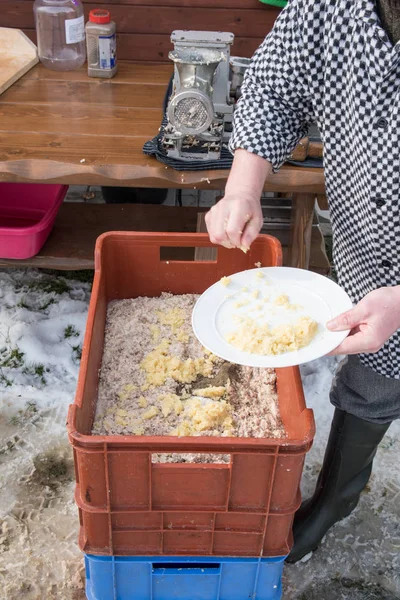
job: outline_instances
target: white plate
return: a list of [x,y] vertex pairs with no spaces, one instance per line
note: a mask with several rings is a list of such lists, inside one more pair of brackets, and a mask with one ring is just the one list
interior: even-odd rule
[[[306,270],[282,267],[271,267],[245,271],[229,276],[230,282],[226,287],[219,281],[204,292],[195,305],[192,317],[192,324],[195,335],[203,346],[214,354],[232,363],[248,366],[277,368],[297,365],[314,360],[327,354],[338,346],[347,336],[350,331],[330,332],[326,327],[326,322],[353,307],[349,297],[338,285],[328,278]],[[277,355],[259,355],[241,351],[224,340],[227,335],[239,328],[235,315],[256,317],[258,322],[273,326],[297,320],[301,316],[308,316],[318,322],[319,328],[315,338],[305,347],[298,350]],[[300,306],[293,312],[273,304],[276,297],[283,294],[289,296],[290,303]],[[251,293],[259,289],[259,299],[254,299]],[[248,302],[245,306],[237,307],[237,303]],[[262,271],[263,277],[256,277]],[[246,287],[250,291],[242,291]]]

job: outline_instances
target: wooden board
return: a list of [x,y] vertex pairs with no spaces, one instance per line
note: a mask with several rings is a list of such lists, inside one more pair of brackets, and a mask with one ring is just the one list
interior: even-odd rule
[[[97,237],[107,231],[175,231],[192,232],[204,228],[202,215],[206,209],[195,207],[176,207],[145,205],[97,205],[64,203],[60,210],[52,233],[41,252],[31,259],[20,261],[0,259],[0,267],[30,267],[65,270],[94,269],[94,248]],[[323,240],[318,227],[312,231],[310,269],[325,274],[329,272],[329,264],[323,249]],[[190,257],[187,253],[183,255],[170,249],[169,255],[162,258],[173,260],[204,260],[205,257],[195,250]],[[276,236],[286,245],[287,239],[287,230],[273,228],[269,233]],[[290,259],[290,253],[284,247],[285,265]]]
[[17,29],[12,29],[0,27],[0,55],[1,59],[0,68],[0,95],[26,73],[38,62],[37,52],[36,47],[31,40],[27,38],[23,32]]

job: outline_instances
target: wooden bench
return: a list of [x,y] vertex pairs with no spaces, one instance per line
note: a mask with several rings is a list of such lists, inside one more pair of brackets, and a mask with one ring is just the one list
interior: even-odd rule
[[[168,58],[171,31],[178,28],[232,31],[236,35],[233,54],[250,56],[273,25],[280,10],[253,0],[123,0],[107,3],[102,0],[97,4],[85,2],[85,12],[101,4],[110,8],[118,30],[118,55],[121,62],[118,76],[110,81],[88,79],[85,69],[66,73],[49,71],[38,65],[0,96],[0,181],[58,183],[114,186],[188,188],[224,190],[228,171],[179,172],[166,167],[154,159],[145,156],[142,151],[143,143],[157,133],[162,115],[162,103],[172,68]],[[293,214],[290,265],[308,267],[310,258],[314,200],[316,195],[325,193],[323,170],[286,166],[266,182],[265,191],[290,193],[293,197]],[[31,0],[2,0],[0,26],[21,28],[31,39],[36,40]],[[112,208],[99,205],[91,207],[99,230],[99,222],[110,223],[104,214]]]

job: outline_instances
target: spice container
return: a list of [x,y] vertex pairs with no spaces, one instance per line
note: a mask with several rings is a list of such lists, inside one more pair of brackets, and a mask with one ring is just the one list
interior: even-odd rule
[[111,19],[109,11],[101,9],[96,9],[89,12],[89,21],[86,25],[87,55],[88,63],[88,74],[90,77],[111,78],[116,74],[117,70],[116,47],[116,25]]

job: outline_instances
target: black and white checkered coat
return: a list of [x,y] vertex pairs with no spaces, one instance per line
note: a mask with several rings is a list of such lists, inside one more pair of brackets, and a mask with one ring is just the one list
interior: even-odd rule
[[[235,114],[234,132],[231,141],[231,149],[244,148],[271,161],[275,172],[288,157],[313,120],[318,123],[324,143],[325,176],[334,236],[334,259],[341,285],[356,303],[375,288],[400,284],[400,216],[399,211],[400,189],[400,116],[399,112],[400,60],[400,43],[393,47],[380,24],[374,0],[291,0],[278,19],[274,28],[257,51],[242,88],[243,95]],[[377,354],[361,355],[362,363],[385,376],[400,379],[400,334],[396,333]]]

